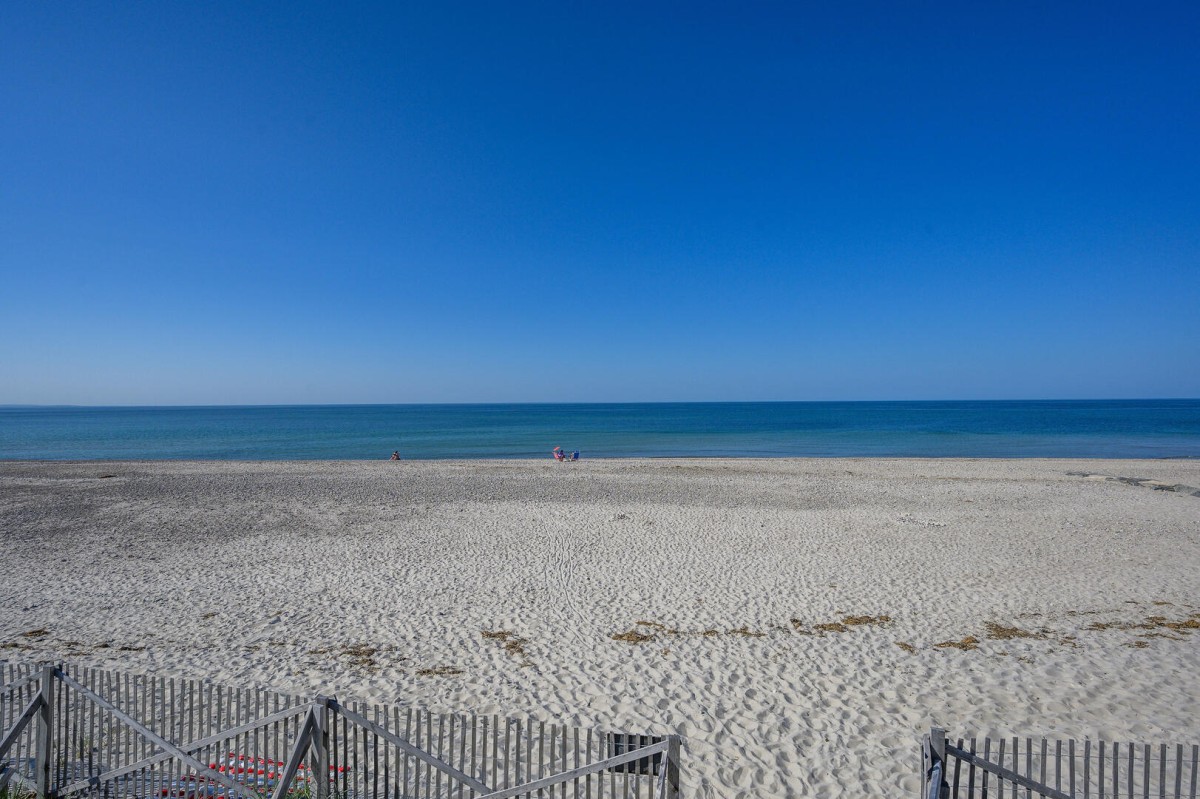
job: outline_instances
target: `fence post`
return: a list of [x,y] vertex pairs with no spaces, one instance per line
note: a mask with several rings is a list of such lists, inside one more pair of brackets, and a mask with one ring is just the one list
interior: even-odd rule
[[919,771],[921,783],[919,796],[923,799],[927,799],[928,795],[928,773],[932,751],[929,734],[924,734],[921,739],[920,758],[921,762]]
[[945,775],[946,753],[945,730],[935,727],[930,730],[928,738],[928,758],[923,775],[923,787],[924,799],[944,799],[950,794]]
[[666,793],[667,799],[678,799],[680,795],[680,784],[679,765],[681,736],[677,735],[668,735],[666,786]]
[[313,783],[315,790],[315,799],[328,799],[329,789],[328,712],[330,701],[327,697],[318,696],[315,701],[313,716],[314,722],[314,727],[311,744],[313,757],[312,758]]
[[932,749],[938,760],[944,764],[946,755],[945,747],[946,745],[945,730],[937,727],[931,729],[930,737]]
[[55,669],[54,665],[44,665],[42,671],[39,691],[40,705],[37,718],[36,758],[36,792],[39,799],[50,799],[55,792],[51,782],[52,737],[54,710],[53,695]]

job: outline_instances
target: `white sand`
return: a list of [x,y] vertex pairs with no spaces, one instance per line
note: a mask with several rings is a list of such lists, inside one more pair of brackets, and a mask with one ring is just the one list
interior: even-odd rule
[[[1083,471],[1200,486],[1200,461],[715,460],[691,461],[356,463],[0,463],[0,530],[3,534],[0,636],[9,658],[57,658],[290,690],[459,710],[518,714],[633,731],[680,731],[685,737],[685,795],[707,797],[914,795],[918,737],[934,723],[958,733],[1082,736],[1200,742],[1195,700],[1200,635],[1145,623],[1151,615],[1182,622],[1200,611],[1200,497],[1065,473]],[[891,616],[892,622],[821,634],[803,634],[847,615]],[[374,668],[354,664],[337,651],[355,643],[377,647]],[[526,639],[524,659],[482,633],[504,630]],[[1022,628],[1041,638],[991,639],[987,622]],[[933,646],[970,635],[981,640],[973,652]],[[610,637],[637,628],[655,640],[633,645]],[[457,676],[418,676],[418,669],[443,666],[461,669]],[[1088,629],[1120,621],[1128,628]]]

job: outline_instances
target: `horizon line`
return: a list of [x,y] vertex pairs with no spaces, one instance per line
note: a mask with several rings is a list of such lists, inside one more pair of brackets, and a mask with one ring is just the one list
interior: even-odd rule
[[1017,398],[859,399],[789,400],[652,400],[560,401],[485,401],[463,402],[364,402],[260,403],[148,404],[131,403],[113,404],[34,403],[0,403],[0,410],[29,409],[196,409],[243,408],[386,407],[450,406],[465,407],[492,406],[649,405],[822,404],[941,403],[1062,402],[1200,401],[1200,397],[1059,397]]

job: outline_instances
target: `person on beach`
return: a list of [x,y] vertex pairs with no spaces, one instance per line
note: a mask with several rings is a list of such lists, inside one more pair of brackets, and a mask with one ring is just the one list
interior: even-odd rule
[[565,460],[565,454],[560,446],[557,446],[551,451],[556,461],[561,461]]
[[398,451],[393,451],[392,456],[391,454],[390,460],[394,461],[398,461],[401,459]]
[[580,458],[580,454],[579,450],[576,450],[571,453],[570,460],[573,461],[578,461]]

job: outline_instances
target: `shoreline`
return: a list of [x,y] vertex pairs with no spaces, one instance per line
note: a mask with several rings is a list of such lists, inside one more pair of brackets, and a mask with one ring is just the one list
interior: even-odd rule
[[[755,455],[704,455],[588,456],[567,463],[577,465],[587,462],[645,462],[691,460],[702,462],[732,461],[736,462],[823,461],[882,461],[886,462],[929,461],[971,462],[976,461],[1019,462],[1127,462],[1142,461],[1151,463],[1165,461],[1200,462],[1200,455],[1158,456],[1118,456],[1102,457],[1080,456],[905,455],[806,455]],[[385,456],[374,458],[216,458],[183,457],[179,458],[5,458],[0,455],[0,464],[168,464],[172,463],[245,464],[338,464],[397,463]],[[490,464],[546,462],[562,463],[547,455],[532,456],[417,458],[401,457],[398,462],[416,464],[471,463]]]

